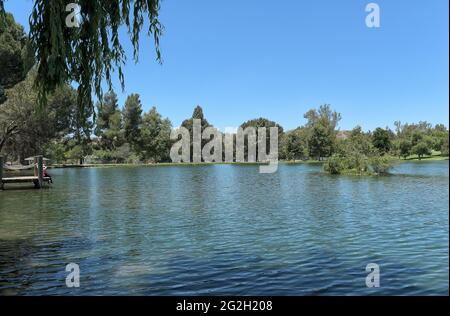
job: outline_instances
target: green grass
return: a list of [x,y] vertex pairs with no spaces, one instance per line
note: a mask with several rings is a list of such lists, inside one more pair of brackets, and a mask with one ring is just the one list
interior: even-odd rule
[[280,163],[287,164],[292,164],[322,164],[326,161],[312,160],[282,160],[278,162]]
[[449,160],[449,157],[447,156],[442,155],[441,152],[437,151],[433,151],[431,155],[429,156],[423,156],[420,160],[418,156],[419,155],[411,155],[405,158],[398,159],[398,157],[397,156],[397,160],[404,161],[436,161]]
[[[154,167],[177,166],[195,166],[218,165],[261,165],[265,163],[253,162],[246,162],[242,163],[238,162],[218,162],[208,163],[204,162],[198,163],[176,163],[169,162],[165,163],[147,163],[149,164],[141,163],[113,163],[85,164],[81,165],[77,164],[55,164],[48,167],[53,168],[101,168],[124,167]],[[389,156],[390,160],[395,163],[399,163],[411,161],[437,161],[449,160],[449,156],[442,156],[440,152],[433,152],[431,156],[426,156],[419,160],[418,155],[413,155],[403,158]],[[312,160],[280,160],[279,163],[289,165],[314,164],[322,164],[326,161]],[[356,172],[354,173],[350,171],[349,174],[360,174]]]

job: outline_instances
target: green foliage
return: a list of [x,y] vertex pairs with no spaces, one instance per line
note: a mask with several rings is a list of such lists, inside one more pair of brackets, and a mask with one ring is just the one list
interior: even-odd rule
[[342,172],[346,167],[346,162],[343,158],[336,155],[334,155],[328,159],[324,165],[324,170],[329,173],[334,175],[341,174]]
[[299,128],[288,132],[282,137],[281,154],[281,159],[292,160],[306,159],[308,156],[308,147],[307,143],[308,131],[304,128]]
[[374,156],[369,159],[369,167],[373,173],[379,175],[383,175],[387,174],[392,165],[387,157],[383,156],[379,157],[380,156]]
[[85,155],[85,151],[82,145],[80,144],[76,144],[78,145],[75,145],[66,151],[64,155],[65,160],[80,161],[81,164],[83,160],[83,158]]
[[[206,128],[211,126],[204,116],[202,107],[198,105],[197,105],[194,110],[191,118],[184,120],[181,125],[187,129],[189,131],[190,135],[190,139],[191,143],[190,148],[190,158],[192,162],[193,160],[193,125],[194,119],[198,119],[201,120],[201,130],[202,134],[203,132]],[[201,143],[202,148],[208,141],[203,139],[202,138]]]
[[382,155],[386,153],[390,150],[392,146],[390,134],[387,130],[380,128],[376,128],[372,136],[372,142],[374,147],[377,148]]
[[71,135],[82,138],[84,127],[87,131],[91,126],[83,126],[82,121],[88,121],[79,117],[76,104],[76,94],[73,89],[66,85],[60,87],[49,97],[48,106],[44,109],[40,109],[36,108],[37,94],[33,87],[33,83],[35,76],[35,71],[30,71],[25,80],[17,84],[11,89],[7,91],[8,99],[4,104],[0,105],[0,150],[6,146],[6,151],[11,155],[20,157],[29,156],[42,152],[44,145],[54,139],[61,138],[67,135]]
[[94,150],[93,154],[94,162],[107,163],[135,163],[139,161],[136,155],[132,150],[130,145],[127,143],[125,143],[120,146],[112,150]]
[[416,154],[419,158],[419,160],[423,158],[423,156],[430,155],[432,154],[429,144],[425,141],[423,140],[419,142],[412,148],[412,153]]
[[43,150],[44,156],[52,160],[52,162],[59,163],[63,163],[66,159],[66,146],[67,145],[62,142],[58,141],[52,141],[45,145],[44,146]]
[[102,101],[97,103],[97,117],[95,133],[97,136],[101,136],[105,130],[110,128],[110,117],[118,111],[119,111],[118,99],[116,93],[111,90],[106,94],[104,95]]
[[201,106],[197,105],[194,110],[191,118],[187,119],[182,122],[182,126],[188,129],[192,136],[193,132],[193,119],[197,119],[201,120],[201,127],[202,133],[206,127],[212,126],[205,118]]
[[338,144],[336,153],[327,160],[324,165],[324,170],[331,174],[343,174],[366,175],[370,174],[377,175],[382,175],[387,174],[391,166],[390,160],[387,157],[383,156],[385,152],[381,151],[379,147],[375,147],[373,135],[362,132],[361,128],[358,126],[350,132],[349,138],[339,141]]
[[275,122],[265,118],[260,117],[260,118],[249,120],[243,123],[240,127],[244,129],[248,127],[253,127],[257,128],[264,127],[268,129],[271,127],[277,127],[279,135],[283,134],[284,132],[282,126]]
[[22,26],[16,23],[12,15],[6,12],[3,19],[3,23],[0,23],[0,104],[6,101],[5,89],[9,89],[18,83],[24,80],[26,75],[34,63],[33,53],[30,49],[30,45]]
[[119,108],[117,96],[114,91],[109,91],[103,98],[101,102],[97,103],[97,122],[95,130],[95,134],[100,138],[98,144],[102,150],[108,150],[112,151],[121,146],[125,141],[124,137],[122,113]]
[[165,162],[170,160],[170,149],[173,143],[170,138],[170,135],[172,127],[171,123],[169,119],[163,119],[161,115],[157,111],[154,106],[149,112],[144,114],[142,122],[141,137],[140,142],[141,146],[140,150],[140,154],[143,160],[154,162]]
[[367,157],[372,156],[379,153],[374,147],[372,143],[371,134],[363,132],[360,126],[358,126],[351,130],[349,137],[345,139],[341,139],[336,142],[336,147],[335,152],[341,156],[345,156],[349,153],[358,153]]
[[[144,161],[153,162],[165,162],[170,160],[170,150],[172,143],[170,136],[172,125],[169,119],[163,119],[154,106],[149,112],[142,115],[142,107],[138,94],[131,94],[127,99],[122,111],[119,109],[117,97],[113,91],[110,91],[97,106],[98,116],[96,134],[99,138],[95,141],[93,159],[99,162],[106,163],[112,162],[116,163]],[[201,107],[196,109],[195,116],[202,117]]]
[[320,105],[319,109],[313,109],[304,114],[304,118],[307,119],[307,127],[312,127],[318,125],[320,125],[330,130],[331,131],[335,131],[339,122],[341,119],[341,114],[337,112],[332,110],[329,104]]
[[114,150],[119,147],[122,146],[125,141],[124,136],[123,123],[122,116],[122,112],[118,110],[110,116],[109,127],[104,133],[102,139],[101,139],[105,147],[111,150]]
[[443,156],[448,155],[448,137],[449,133],[447,128],[442,124],[438,124],[433,127],[431,124],[425,121],[422,121],[416,124],[401,124],[400,122],[396,122],[397,132],[396,138],[399,143],[399,148],[400,156],[406,158],[412,154],[416,154],[420,160],[425,156],[433,154],[431,150],[440,151]]
[[405,158],[411,154],[412,146],[412,144],[410,140],[406,139],[401,139],[399,145],[399,151],[400,156]]
[[356,152],[351,152],[344,155],[338,155],[336,154],[331,157],[325,162],[323,167],[325,171],[331,174],[340,174],[363,175],[383,175],[387,174],[392,165],[389,159],[385,156],[376,155],[374,156],[368,157],[363,154]]
[[310,156],[314,157],[319,160],[325,157],[331,156],[335,150],[337,130],[336,129],[341,117],[340,113],[333,111],[329,104],[321,105],[318,110],[313,109],[305,113],[304,117],[307,121],[306,127],[310,132],[308,140],[308,148]]
[[[244,131],[248,127],[254,127],[256,130],[256,138],[257,142],[259,138],[259,133],[258,128],[266,128],[266,153],[270,150],[270,127],[277,127],[278,131],[278,148],[280,149],[282,146],[282,140],[284,132],[283,127],[279,124],[275,122],[265,118],[260,117],[260,118],[249,120],[241,124],[240,126]],[[247,135],[243,138],[245,139],[244,144],[245,155],[245,159],[247,159],[248,149],[248,137]],[[259,152],[259,144],[257,143],[256,145],[256,149],[257,155]]]
[[423,131],[419,130],[414,130],[411,136],[411,143],[413,147],[417,145],[418,143],[422,141],[425,135],[425,133]]
[[123,112],[124,136],[126,141],[133,146],[137,146],[139,141],[140,135],[140,126],[142,122],[142,116],[141,118],[142,110],[142,105],[138,94],[131,94],[126,100]]
[[317,158],[319,161],[323,157],[327,157],[331,155],[333,150],[334,140],[328,129],[322,125],[319,124],[312,127],[310,136],[308,144],[309,144],[309,150],[310,156]]

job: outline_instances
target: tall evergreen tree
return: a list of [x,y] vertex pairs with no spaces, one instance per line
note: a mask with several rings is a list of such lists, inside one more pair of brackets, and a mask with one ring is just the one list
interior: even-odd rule
[[126,140],[132,147],[136,147],[138,144],[140,136],[140,129],[142,121],[142,105],[138,94],[131,94],[127,99],[123,111],[124,136]]
[[[193,120],[198,118],[201,122],[201,133],[203,133],[206,128],[210,126],[212,126],[207,120],[204,116],[202,107],[198,105],[197,105],[194,110],[191,118],[187,119],[182,122],[182,126],[188,129],[190,134],[191,145],[190,153],[191,157],[190,158],[192,162],[193,160]],[[201,148],[209,141],[207,140],[201,139]]]
[[100,137],[106,129],[110,128],[110,123],[112,115],[119,111],[118,99],[116,93],[112,90],[103,96],[102,101],[97,103],[97,116],[95,134]]

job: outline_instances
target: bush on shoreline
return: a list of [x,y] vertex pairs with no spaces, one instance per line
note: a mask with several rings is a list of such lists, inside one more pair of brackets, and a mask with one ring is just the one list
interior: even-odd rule
[[361,175],[384,175],[388,174],[389,170],[392,166],[390,159],[384,156],[378,156],[368,157],[362,154],[353,154],[345,156],[339,155],[334,155],[325,162],[323,167],[325,172],[336,175],[338,174]]

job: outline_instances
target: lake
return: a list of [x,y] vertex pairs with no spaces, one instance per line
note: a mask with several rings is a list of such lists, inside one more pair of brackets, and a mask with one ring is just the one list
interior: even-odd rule
[[[259,174],[257,165],[224,165],[63,169],[50,170],[55,183],[49,190],[9,190],[0,192],[0,295],[426,295],[430,294],[449,295],[449,166],[448,161],[402,163],[396,166],[391,176],[380,177],[332,176],[321,173],[321,166],[312,164],[281,165],[275,174]],[[366,265],[374,262],[380,266],[380,288],[366,287]],[[67,263],[77,263],[80,268],[80,288],[66,288]]]

